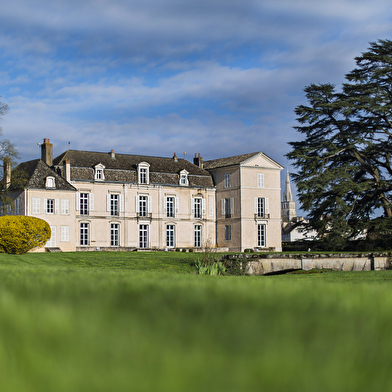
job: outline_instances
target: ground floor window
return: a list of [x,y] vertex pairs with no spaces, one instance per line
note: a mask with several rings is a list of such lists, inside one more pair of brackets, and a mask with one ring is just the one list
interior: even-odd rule
[[258,224],[258,235],[257,246],[260,247],[265,247],[266,245],[266,225],[264,224]]
[[56,226],[50,226],[51,230],[51,236],[49,240],[47,241],[46,246],[47,247],[56,247],[56,241],[57,243],[56,236]]
[[166,246],[169,247],[175,247],[175,226],[173,225],[167,225],[166,228]]
[[119,246],[119,226],[121,226],[117,223],[111,223],[111,242],[111,246]]
[[202,245],[202,226],[200,225],[195,225],[194,232],[194,246],[197,247],[201,247]]
[[231,225],[225,225],[225,240],[227,241],[231,241],[232,237],[231,236]]
[[142,224],[140,225],[139,226],[139,248],[148,248],[148,225]]
[[80,223],[80,245],[89,245],[90,241],[89,236],[89,223]]

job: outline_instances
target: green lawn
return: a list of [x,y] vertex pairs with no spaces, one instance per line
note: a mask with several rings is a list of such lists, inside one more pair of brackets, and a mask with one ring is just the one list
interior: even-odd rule
[[87,252],[83,253],[35,254],[17,256],[0,254],[0,391],[42,392],[83,391],[168,391],[172,392],[213,391],[313,391],[392,391],[392,378],[390,374],[392,346],[392,271],[352,272],[333,272],[262,277],[197,276],[190,264],[197,255],[187,253]]

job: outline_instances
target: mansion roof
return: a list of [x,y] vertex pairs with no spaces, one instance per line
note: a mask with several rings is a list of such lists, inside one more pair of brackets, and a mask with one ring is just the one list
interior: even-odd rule
[[70,161],[72,180],[83,180],[92,181],[94,178],[94,167],[101,163],[105,168],[105,181],[124,182],[137,182],[137,165],[146,161],[149,165],[149,171],[150,183],[176,185],[178,185],[180,171],[185,170],[188,172],[188,180],[190,186],[213,186],[213,181],[210,173],[204,170],[184,159],[177,158],[177,159],[170,158],[122,154],[115,154],[109,153],[68,150],[54,159],[53,164],[59,173],[63,174],[63,165],[66,160]]

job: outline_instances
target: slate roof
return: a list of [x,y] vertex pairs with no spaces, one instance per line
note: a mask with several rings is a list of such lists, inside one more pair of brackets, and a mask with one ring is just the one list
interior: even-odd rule
[[255,156],[261,152],[256,152],[252,153],[245,154],[229,157],[206,161],[204,161],[204,168],[208,170],[209,169],[213,169],[215,168],[228,166],[237,165]]
[[149,169],[150,177],[150,183],[178,185],[180,171],[184,169],[188,171],[189,186],[204,186],[213,187],[213,181],[210,173],[202,169],[190,162],[186,160],[178,158],[177,162],[172,158],[157,157],[137,155],[120,154],[116,154],[113,160],[110,153],[94,152],[72,150],[68,150],[54,159],[53,164],[58,171],[62,173],[64,160],[69,159],[71,167],[71,180],[81,180],[94,181],[94,166],[100,163],[105,166],[104,174],[105,181],[124,182],[137,182],[137,165],[142,162],[146,162],[150,165]]
[[[55,189],[62,190],[68,190],[75,191],[76,189],[57,173],[45,163],[40,159],[33,160],[21,163],[13,170],[13,174],[16,174],[18,172],[25,176],[27,182],[24,188],[46,189],[45,185],[46,177],[50,176],[55,178]],[[12,182],[13,176],[11,173],[11,189],[13,186]]]

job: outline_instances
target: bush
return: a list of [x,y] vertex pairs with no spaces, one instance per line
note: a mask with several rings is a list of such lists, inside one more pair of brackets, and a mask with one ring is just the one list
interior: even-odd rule
[[23,216],[4,216],[0,218],[0,247],[5,253],[14,254],[23,254],[34,248],[41,247],[50,239],[51,231],[49,224],[45,221],[39,218]]

